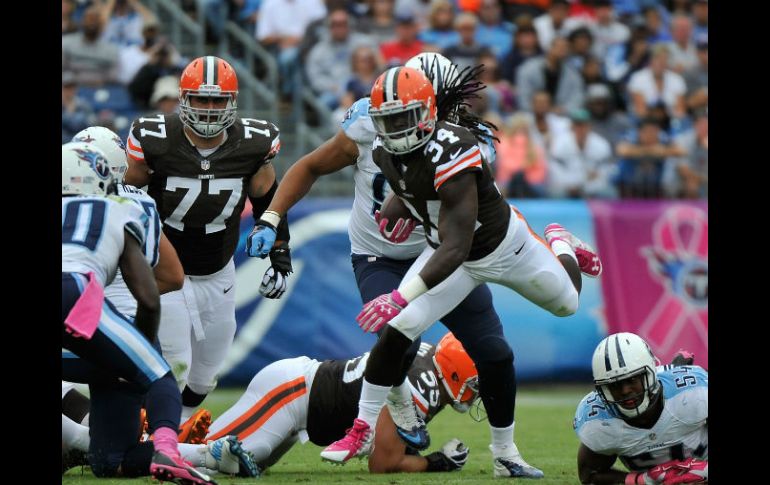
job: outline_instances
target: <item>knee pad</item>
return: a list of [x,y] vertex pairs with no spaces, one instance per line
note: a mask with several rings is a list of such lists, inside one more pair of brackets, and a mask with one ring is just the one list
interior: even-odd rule
[[562,296],[551,305],[551,311],[555,316],[564,317],[572,315],[577,311],[579,304],[579,295],[574,286],[570,285],[570,286],[562,295]]

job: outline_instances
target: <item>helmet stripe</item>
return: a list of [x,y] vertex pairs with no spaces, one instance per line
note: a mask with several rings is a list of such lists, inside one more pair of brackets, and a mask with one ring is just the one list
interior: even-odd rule
[[216,84],[216,74],[217,68],[216,70],[217,65],[216,60],[213,56],[207,56],[205,65],[206,69],[205,75],[206,84],[211,85]]
[[402,67],[398,67],[395,71],[393,78],[392,95],[394,100],[398,99],[398,79],[400,74],[401,68]]
[[616,334],[615,339],[616,349],[618,358],[618,362],[620,367],[625,367],[625,363],[624,359],[619,342],[619,338]]
[[396,69],[391,69],[386,72],[386,75],[383,83],[384,101],[392,101],[393,97],[391,89],[392,85],[392,79]]
[[605,350],[604,354],[605,366],[605,370],[608,371],[612,370],[612,368],[609,356],[609,338],[605,339]]

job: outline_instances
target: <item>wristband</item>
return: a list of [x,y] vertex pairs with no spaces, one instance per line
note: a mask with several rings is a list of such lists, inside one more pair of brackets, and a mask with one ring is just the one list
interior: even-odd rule
[[281,216],[277,212],[268,210],[263,212],[260,219],[272,225],[274,229],[277,228],[281,221]]
[[428,291],[428,288],[421,277],[418,274],[409,281],[398,288],[398,291],[404,299],[409,303],[424,293]]

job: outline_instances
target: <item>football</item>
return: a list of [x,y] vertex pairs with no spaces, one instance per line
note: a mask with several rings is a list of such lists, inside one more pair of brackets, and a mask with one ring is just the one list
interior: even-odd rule
[[380,214],[379,221],[383,218],[389,219],[386,228],[388,231],[393,230],[394,225],[399,218],[410,219],[415,219],[402,200],[395,195],[395,193],[391,192],[382,203],[380,210]]

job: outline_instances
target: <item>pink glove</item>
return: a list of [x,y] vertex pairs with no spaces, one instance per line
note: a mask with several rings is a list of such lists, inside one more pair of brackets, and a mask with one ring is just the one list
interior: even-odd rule
[[356,318],[359,325],[365,332],[370,332],[375,333],[379,330],[392,319],[399,314],[402,309],[406,307],[408,303],[397,290],[393,290],[391,293],[382,295],[367,303]]
[[375,211],[375,221],[379,223],[379,231],[384,238],[389,241],[397,244],[406,241],[418,223],[413,218],[399,218],[396,222],[393,229],[389,232],[386,228],[390,219],[385,218],[381,218],[380,211]]

